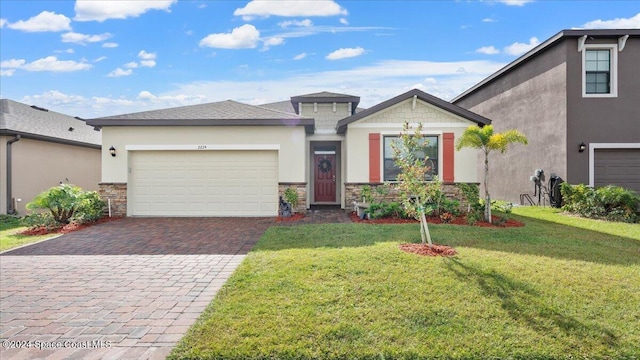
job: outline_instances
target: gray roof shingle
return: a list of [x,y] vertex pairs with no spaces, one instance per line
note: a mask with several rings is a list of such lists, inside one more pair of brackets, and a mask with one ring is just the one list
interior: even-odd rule
[[75,143],[79,145],[90,145],[95,148],[101,146],[101,133],[85,123],[85,121],[74,117],[7,99],[0,99],[0,133],[5,134],[19,134],[23,136],[45,140]]

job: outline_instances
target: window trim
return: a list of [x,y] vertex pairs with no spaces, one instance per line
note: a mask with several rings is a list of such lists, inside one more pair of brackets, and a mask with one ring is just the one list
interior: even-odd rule
[[[581,70],[582,84],[582,98],[612,98],[617,97],[618,83],[618,44],[585,44],[582,50]],[[609,50],[610,54],[610,93],[586,93],[586,56],[587,50]]]
[[[390,181],[386,180],[384,176],[385,168],[384,170],[385,152],[385,143],[384,139],[387,137],[394,137],[398,138],[401,136],[396,132],[380,132],[380,179],[385,183],[397,183],[397,180]],[[438,142],[437,147],[438,158],[437,173],[437,177],[440,181],[441,179],[443,168],[442,158],[443,154],[443,132],[438,131],[434,132],[433,131],[427,132],[424,131],[420,133],[425,137],[436,137]]]

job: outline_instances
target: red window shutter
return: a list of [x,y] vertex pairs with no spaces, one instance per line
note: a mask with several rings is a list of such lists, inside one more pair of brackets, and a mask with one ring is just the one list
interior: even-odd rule
[[374,183],[378,183],[381,181],[380,176],[381,171],[380,170],[381,155],[380,150],[380,133],[370,133],[369,136],[369,182]]
[[454,161],[455,157],[454,140],[454,133],[443,133],[443,172],[442,181],[445,183],[453,183],[455,179],[454,174]]

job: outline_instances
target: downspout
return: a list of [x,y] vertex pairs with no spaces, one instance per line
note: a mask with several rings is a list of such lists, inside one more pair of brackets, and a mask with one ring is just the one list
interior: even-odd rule
[[6,143],[6,170],[7,180],[6,184],[7,206],[7,214],[16,214],[16,209],[13,208],[12,193],[12,164],[11,145],[21,139],[21,135],[15,135],[15,137]]

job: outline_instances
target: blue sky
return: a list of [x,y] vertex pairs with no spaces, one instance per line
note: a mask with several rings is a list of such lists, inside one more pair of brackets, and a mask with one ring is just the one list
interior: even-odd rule
[[449,100],[561,30],[575,28],[640,28],[640,3],[636,1],[467,0],[451,1],[344,1],[322,0],[300,1],[277,0],[233,1],[202,0],[106,1],[49,1],[1,0],[0,8],[0,96],[64,113],[87,118],[231,99],[251,104],[258,104],[286,100],[293,96],[322,91],[340,92],[361,97],[361,106],[368,107],[413,88],[418,88],[441,98]]

